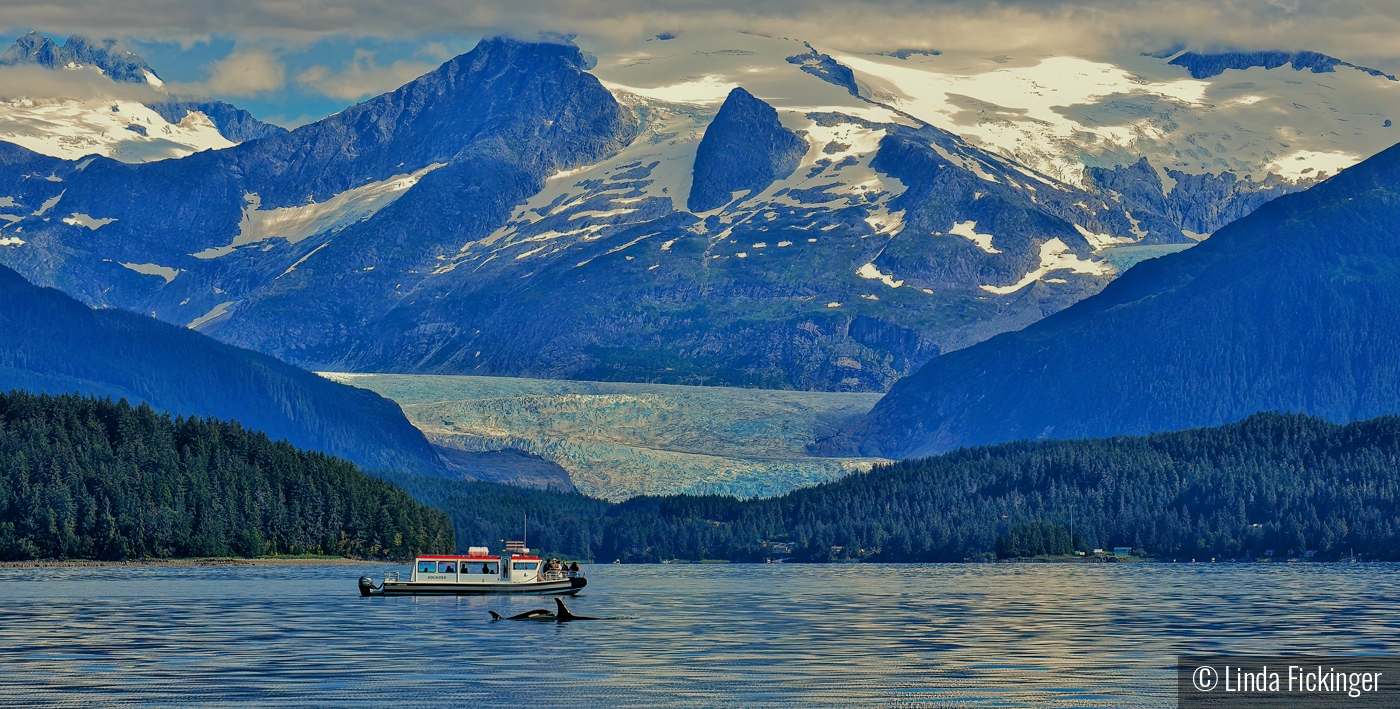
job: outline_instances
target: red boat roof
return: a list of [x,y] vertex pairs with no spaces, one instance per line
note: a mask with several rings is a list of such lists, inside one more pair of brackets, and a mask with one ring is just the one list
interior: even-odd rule
[[[421,561],[498,561],[500,557],[497,555],[424,555],[416,558]],[[540,561],[542,558],[535,556],[518,556],[512,555],[512,560],[533,561]]]

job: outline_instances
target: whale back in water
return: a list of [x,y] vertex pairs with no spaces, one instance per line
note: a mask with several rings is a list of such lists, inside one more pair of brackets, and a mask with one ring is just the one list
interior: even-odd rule
[[493,621],[506,620],[522,621],[527,620],[547,622],[556,621],[561,623],[577,620],[598,620],[593,617],[578,616],[572,613],[560,598],[555,598],[558,612],[552,612],[546,609],[534,609],[508,617],[501,615],[494,611],[489,611]]

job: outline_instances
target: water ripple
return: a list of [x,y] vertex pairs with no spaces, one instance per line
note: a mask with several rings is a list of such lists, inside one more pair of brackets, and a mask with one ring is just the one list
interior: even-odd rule
[[354,579],[382,573],[386,567],[127,567],[0,570],[0,704],[8,706],[198,706],[425,707],[535,703],[601,707],[810,706],[1166,707],[1174,704],[1174,657],[1181,652],[1392,654],[1400,638],[1400,622],[1391,612],[1400,596],[1397,567],[1386,565],[1132,565],[742,566],[603,566],[590,568],[590,587],[569,605],[578,614],[621,619],[570,624],[490,623],[487,608],[508,614],[552,604],[540,598],[359,598]]

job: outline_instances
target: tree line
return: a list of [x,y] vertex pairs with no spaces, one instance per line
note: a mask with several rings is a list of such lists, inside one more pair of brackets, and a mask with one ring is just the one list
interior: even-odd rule
[[394,485],[365,475],[349,462],[322,453],[303,451],[232,422],[159,413],[147,405],[79,395],[36,395],[17,390],[0,394],[0,559],[120,559],[303,554],[404,558],[420,553],[449,552],[456,546],[452,525],[445,514],[418,503]]
[[147,406],[91,397],[34,395],[18,391],[0,395],[0,559],[55,558],[123,559],[229,555],[314,554],[399,558],[520,539],[528,517],[530,546],[549,555],[600,561],[653,562],[665,560],[950,561],[1126,547],[1152,556],[1178,558],[1290,557],[1400,559],[1400,416],[1339,425],[1314,417],[1266,412],[1231,425],[1135,437],[1006,443],[899,462],[776,498],[746,500],[717,496],[642,497],[615,504],[581,495],[380,471],[369,477],[344,460],[277,442],[232,422],[161,414]]
[[643,562],[716,559],[751,562],[780,557],[800,561],[958,561],[996,556],[1000,539],[1004,556],[1123,546],[1155,557],[1192,558],[1294,557],[1400,559],[1400,417],[1385,417],[1341,425],[1306,416],[1265,412],[1231,425],[1144,436],[1010,443],[964,449],[929,458],[907,460],[772,499],[748,500],[711,496],[640,497],[614,505],[578,496],[480,483],[400,479],[420,501],[445,509],[453,518],[461,544],[493,544],[519,527],[520,511],[530,508],[531,537],[551,553],[603,561]]

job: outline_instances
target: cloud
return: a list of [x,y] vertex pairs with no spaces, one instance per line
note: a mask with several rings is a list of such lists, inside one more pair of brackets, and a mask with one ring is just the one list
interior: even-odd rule
[[394,3],[381,0],[196,0],[71,0],[57,3],[7,2],[4,20],[13,28],[37,27],[102,36],[178,39],[212,33],[304,44],[335,34],[400,39],[478,36],[503,31],[522,34],[544,31],[573,33],[598,42],[627,41],[660,33],[729,29],[811,40],[816,46],[849,51],[867,51],[906,47],[927,47],[953,51],[1073,53],[1089,57],[1107,52],[1159,48],[1180,41],[1196,49],[1218,48],[1312,50],[1390,69],[1400,67],[1400,16],[1393,0],[1000,0],[622,0],[412,0]]
[[237,50],[206,67],[210,77],[204,81],[171,85],[171,92],[182,95],[247,97],[278,90],[285,86],[285,69],[279,60],[270,52],[261,50]]
[[374,53],[367,50],[357,49],[351,62],[336,73],[327,67],[319,65],[306,69],[297,76],[297,84],[329,97],[347,100],[355,100],[395,89],[431,70],[438,65],[399,60],[384,67],[376,63]]
[[76,69],[54,70],[32,65],[0,66],[0,99],[10,100],[26,98],[35,100],[58,99],[88,99],[95,98],[132,101],[145,103],[169,100],[166,95],[147,85],[113,81],[94,68],[84,67]]

